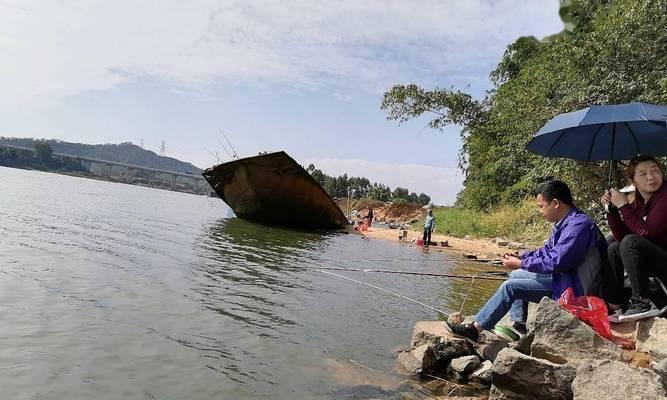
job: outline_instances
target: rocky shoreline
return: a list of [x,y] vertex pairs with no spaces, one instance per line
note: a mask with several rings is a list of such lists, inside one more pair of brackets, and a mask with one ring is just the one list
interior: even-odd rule
[[[422,379],[453,389],[446,391],[448,395],[436,399],[478,399],[501,400],[556,399],[640,399],[644,400],[667,399],[667,319],[653,318],[611,326],[614,333],[636,341],[636,350],[628,351],[601,337],[593,329],[549,298],[545,298],[537,305],[531,304],[527,334],[517,342],[508,342],[489,332],[482,332],[480,341],[474,344],[454,336],[446,329],[444,321],[420,321],[415,324],[409,348],[399,353],[397,359],[399,368]],[[456,397],[457,384],[475,390],[476,396]]]

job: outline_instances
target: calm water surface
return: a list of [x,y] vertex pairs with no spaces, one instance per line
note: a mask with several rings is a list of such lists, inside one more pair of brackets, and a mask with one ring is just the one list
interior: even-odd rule
[[[476,267],[451,259],[443,253],[420,251],[410,246],[375,240],[363,240],[356,235],[297,232],[261,226],[234,218],[219,199],[45,173],[0,168],[0,385],[5,399],[329,399],[400,398],[402,377],[392,373],[395,357],[391,350],[408,343],[415,321],[438,318],[437,313],[376,290],[318,272],[317,266],[373,267],[404,270],[469,272]],[[341,274],[392,290],[440,308],[458,311],[470,282],[427,277],[346,272]],[[463,311],[473,312],[497,285],[480,283],[470,294]],[[411,389],[414,396],[427,396],[422,391]]]

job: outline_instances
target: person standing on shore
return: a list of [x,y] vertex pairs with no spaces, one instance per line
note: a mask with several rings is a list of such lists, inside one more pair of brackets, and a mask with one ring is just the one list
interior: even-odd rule
[[428,209],[424,224],[423,239],[424,246],[428,247],[430,243],[431,239],[431,234],[435,227],[436,221],[433,215],[432,209]]
[[369,206],[368,209],[367,217],[366,217],[368,221],[368,226],[370,229],[373,219],[374,215],[373,214],[373,210],[371,206]]
[[[649,277],[654,276],[659,278],[663,284],[667,284],[667,186],[664,182],[664,174],[662,166],[655,157],[648,155],[639,155],[630,160],[626,168],[626,174],[636,188],[634,201],[630,202],[625,194],[613,188],[603,194],[601,201],[608,211],[607,220],[615,240],[610,245],[608,250],[609,270],[605,275],[607,279],[605,300],[609,303],[611,322],[624,322],[655,316],[661,313],[649,299]],[[628,305],[622,295],[625,269],[628,275],[632,288],[632,296]]]
[[563,181],[554,180],[541,184],[536,191],[536,204],[544,218],[554,224],[550,237],[544,246],[538,249],[519,255],[507,253],[502,258],[503,265],[514,270],[507,279],[476,315],[473,322],[469,324],[446,324],[455,335],[470,341],[477,341],[482,330],[493,331],[496,325],[509,310],[515,333],[525,334],[528,308],[528,302],[538,302],[545,296],[558,299],[567,288],[572,288],[575,296],[595,295],[601,290],[602,282],[601,270],[607,249],[607,243],[594,222],[583,212],[574,206],[570,189]]

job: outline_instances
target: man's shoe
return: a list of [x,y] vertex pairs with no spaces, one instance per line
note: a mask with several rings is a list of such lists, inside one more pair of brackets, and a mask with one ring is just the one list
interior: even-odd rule
[[636,298],[631,298],[630,302],[630,306],[627,311],[618,318],[620,322],[629,322],[656,316],[660,314],[661,310],[657,309],[652,302],[644,303],[640,299]]
[[522,336],[513,330],[515,329],[506,326],[502,324],[497,324],[494,328],[493,333],[500,338],[509,342],[518,341]]
[[461,338],[465,339],[469,342],[473,344],[479,341],[479,332],[475,327],[473,323],[467,324],[451,324],[447,321],[446,324],[454,335]]

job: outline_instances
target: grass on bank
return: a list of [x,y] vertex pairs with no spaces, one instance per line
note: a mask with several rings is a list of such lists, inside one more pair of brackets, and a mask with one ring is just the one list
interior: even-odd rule
[[[457,237],[463,237],[467,235],[477,238],[491,238],[500,237],[533,245],[539,245],[548,237],[551,226],[540,214],[533,201],[526,200],[514,206],[503,206],[488,212],[484,212],[453,207],[436,207],[433,212],[436,219],[436,232]],[[413,225],[413,229],[422,230],[423,220]]]

